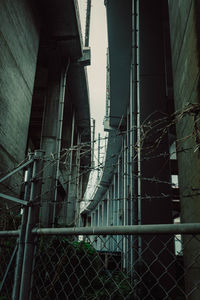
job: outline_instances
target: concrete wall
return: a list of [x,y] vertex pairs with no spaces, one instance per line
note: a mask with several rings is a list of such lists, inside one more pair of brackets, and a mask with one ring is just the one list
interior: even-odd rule
[[[30,1],[22,0],[2,0],[0,3],[0,163],[0,176],[6,173],[24,159],[27,140],[28,127],[32,100],[32,96],[36,66],[39,38],[39,30],[36,16],[34,8],[31,6]],[[12,177],[12,181],[7,180],[5,184],[9,185],[9,189],[17,188],[14,186],[20,182],[20,175]],[[5,189],[1,186],[1,191]]]

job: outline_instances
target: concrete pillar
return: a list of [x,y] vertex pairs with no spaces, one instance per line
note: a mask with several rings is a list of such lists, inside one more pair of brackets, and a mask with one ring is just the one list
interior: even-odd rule
[[[199,59],[200,47],[199,39],[200,31],[200,6],[199,1],[193,1],[191,0],[185,1],[180,5],[175,1],[169,0],[169,12],[171,47],[174,87],[174,97],[175,111],[183,111],[188,104],[199,106],[199,85],[200,87],[199,75],[200,57]],[[196,222],[200,222],[200,197],[199,192],[200,170],[200,161],[198,135],[199,122],[195,123],[195,119],[199,118],[199,113],[195,112],[197,117],[187,114],[176,125],[177,138],[179,186],[180,192],[181,214],[181,222],[191,223]],[[186,294],[189,295],[187,299],[194,300],[200,299],[199,279],[200,277],[200,263],[199,259],[200,245],[200,237],[194,238],[190,236],[182,236],[185,245],[184,250],[185,283],[186,289]]]
[[95,213],[91,212],[91,226],[94,227],[94,214]]
[[81,187],[81,183],[80,166],[80,153],[81,139],[80,134],[78,134],[77,141],[76,161],[76,167],[77,171],[76,180],[76,191],[75,208],[75,224],[78,225],[78,221],[80,217],[80,203],[82,190]]
[[98,225],[99,227],[102,226],[102,204],[99,204],[98,207]]
[[[120,180],[121,176],[120,171],[120,157],[118,157],[117,170],[117,226],[121,225],[121,221],[120,223],[121,218],[120,203],[121,200],[120,199],[121,195],[120,197]],[[118,234],[117,239],[118,250],[122,251],[121,250],[119,244],[120,240],[120,236]]]
[[133,225],[136,223],[135,220],[135,214],[136,210],[135,206],[134,191],[135,187],[134,186],[134,173],[133,175],[134,169],[134,165],[133,161],[135,160],[134,155],[134,149],[135,141],[134,136],[135,128],[134,124],[135,120],[134,113],[134,92],[135,84],[133,78],[134,67],[133,62],[133,57],[132,59],[130,77],[130,98],[129,107],[130,111],[129,118],[129,124],[130,128],[129,133],[129,138],[130,142],[129,145],[129,149],[130,157],[129,155],[130,169],[130,180],[129,178],[130,186],[130,203],[131,213],[130,220],[130,224]]
[[118,202],[117,197],[117,173],[114,173],[113,186],[113,226],[116,226],[117,224],[117,219],[118,213],[117,208],[118,210],[117,206]]
[[118,225],[123,225],[123,172],[122,159],[122,155],[119,156],[118,167],[118,187],[119,203],[118,207],[119,211],[119,218]]
[[103,226],[107,226],[107,199],[104,199],[103,202]]
[[[102,225],[104,226],[107,226],[107,199],[104,199],[103,202],[102,207],[103,221],[102,219],[103,223]],[[103,245],[102,250],[106,250],[107,248],[107,239],[110,238],[106,235],[107,236],[103,236],[103,241],[104,241]]]
[[[139,7],[139,76],[139,104],[141,124],[146,122],[147,118],[150,123],[161,118],[165,115],[167,107],[167,100],[165,80],[165,73],[163,35],[163,21],[162,16],[163,4],[167,1],[155,0],[149,1],[143,0],[139,0]],[[168,158],[159,156],[160,153],[169,153],[168,137],[167,132],[159,130],[162,127],[159,125],[145,135],[141,131],[141,162],[139,161],[141,168],[141,176],[140,178],[142,195],[141,204],[141,220],[142,224],[149,224],[172,223],[172,201],[170,197],[162,197],[163,193],[169,195],[171,192],[169,163]],[[167,269],[173,258],[170,252],[173,253],[173,242],[169,242],[170,236],[159,236],[159,238],[152,241],[150,246],[146,245],[152,239],[152,235],[148,237],[142,237],[142,249],[146,251],[142,255],[142,261],[148,265],[152,260],[152,252],[157,260],[148,270],[147,281],[152,282],[157,278],[157,282],[151,292],[151,296],[157,299],[162,299],[166,296],[166,292],[171,290],[174,285],[174,281],[170,278],[176,274],[169,272],[163,275],[160,266],[161,263]],[[145,286],[141,291],[140,298],[145,297],[147,290]],[[148,178],[158,178],[161,182],[157,183],[149,181]],[[162,246],[168,242],[168,251],[164,250]],[[144,282],[148,288],[153,287],[148,282]],[[146,268],[145,265],[141,265],[141,273]],[[143,127],[144,132],[150,129]],[[161,136],[160,143],[157,142]],[[145,160],[144,157],[151,158]],[[156,158],[151,159],[152,155]],[[162,256],[160,254],[162,249]]]
[[[108,190],[109,204],[108,220],[108,226],[113,226],[113,184],[111,183]],[[113,242],[112,235],[109,240],[109,248],[108,248],[111,252],[113,248]]]
[[[164,49],[163,45],[162,14],[162,5],[164,1],[154,0],[150,2],[143,0],[140,3],[140,30],[140,79],[140,97],[141,123],[145,121],[147,117],[150,123],[162,117],[166,113],[167,105],[167,99],[165,81]],[[166,184],[165,182],[170,182],[170,174],[168,158],[160,158],[159,154],[169,152],[168,136],[167,133],[162,132],[163,136],[159,144],[156,144],[156,139],[160,137],[159,125],[150,132],[149,135],[144,136],[141,133],[142,145],[141,143],[142,157],[147,157],[156,156],[152,159],[142,160],[141,164],[142,172],[141,184],[142,186],[142,196],[149,195],[151,199],[146,199],[142,200],[142,224],[155,223],[172,223],[172,215],[171,211],[172,207],[170,198],[163,198],[159,199],[160,193],[170,194],[171,189],[170,184]],[[146,178],[151,178],[156,177],[164,183],[157,184],[144,179]]]
[[59,118],[58,114],[59,108],[60,87],[61,75],[61,62],[60,57],[56,50],[49,53],[48,62],[48,82],[44,116],[42,136],[41,137],[41,147],[45,152],[45,156],[46,160],[44,164],[43,178],[42,197],[42,206],[40,212],[40,220],[43,226],[47,227],[52,226],[53,222],[53,204],[55,199],[56,179],[56,169],[57,147],[57,134]]
[[[113,184],[113,226],[117,226],[118,211],[117,210],[118,201],[117,196],[117,173],[114,173]],[[114,241],[113,245],[114,247],[114,251],[117,251],[117,237],[114,237]]]
[[76,195],[76,187],[77,173],[76,158],[77,152],[77,148],[75,151],[74,148],[73,149],[75,143],[74,138],[75,140],[75,113],[74,111],[72,119],[71,134],[70,160],[69,165],[69,176],[67,201],[66,218],[66,223],[68,226],[72,226],[74,225],[75,215]]
[[[123,172],[123,224],[124,226],[128,224],[128,222],[127,218],[128,214],[127,189],[127,135],[124,135],[123,140],[123,154],[122,158]],[[123,237],[123,267],[126,268],[127,266],[127,237]]]

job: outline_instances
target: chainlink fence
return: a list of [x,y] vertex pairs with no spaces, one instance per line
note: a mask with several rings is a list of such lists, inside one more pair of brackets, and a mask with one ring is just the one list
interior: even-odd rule
[[0,238],[0,299],[3,300],[11,299],[13,283],[14,281],[15,258],[16,257],[17,247],[16,238]]
[[[200,299],[200,235],[196,234],[149,234],[110,234],[105,232],[101,234],[93,234],[87,235],[83,233],[73,235],[73,228],[70,233],[63,235],[57,234],[45,235],[35,234],[35,253],[33,262],[33,266],[31,270],[32,276],[31,284],[29,290],[29,299],[37,300],[42,299],[104,299],[136,299],[141,300],[160,299],[173,299],[177,300],[188,299]],[[12,299],[12,292],[15,262],[14,258],[16,251],[16,238],[4,238],[0,238],[1,262],[0,266],[1,286],[0,300]]]

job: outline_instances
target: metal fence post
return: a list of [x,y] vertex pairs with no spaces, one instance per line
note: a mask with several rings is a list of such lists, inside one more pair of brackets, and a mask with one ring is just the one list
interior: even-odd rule
[[[24,205],[23,211],[21,224],[19,237],[18,242],[18,248],[16,260],[16,265],[15,269],[14,282],[13,288],[12,297],[13,300],[17,300],[19,297],[20,286],[21,280],[22,270],[24,251],[24,241],[25,237],[26,227],[28,216],[28,207]],[[25,188],[24,199],[25,201],[29,201],[30,195],[30,184],[32,173],[32,163],[28,168],[27,176],[25,184]],[[30,154],[29,156],[29,160],[32,160],[34,154]]]
[[35,245],[34,240],[34,236],[32,235],[32,231],[33,227],[37,224],[38,220],[39,208],[39,202],[40,194],[42,179],[42,173],[43,159],[44,151],[40,150],[36,150],[34,154],[34,160],[32,178],[30,196],[30,204],[28,208],[28,217],[26,229],[25,242],[24,254],[22,272],[20,291],[19,299],[24,300],[29,299],[30,287],[31,283],[32,269],[34,254]]

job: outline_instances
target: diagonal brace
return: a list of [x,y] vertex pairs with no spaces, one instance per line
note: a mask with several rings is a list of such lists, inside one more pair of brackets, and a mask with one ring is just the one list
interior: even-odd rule
[[23,205],[28,205],[28,201],[23,200],[18,198],[16,198],[12,196],[7,195],[2,193],[0,193],[0,197],[1,197],[8,200],[19,203]]
[[19,171],[32,163],[33,163],[34,160],[32,159],[30,160],[29,160],[25,163],[14,170],[2,178],[0,180],[0,184],[2,182],[11,176]]

